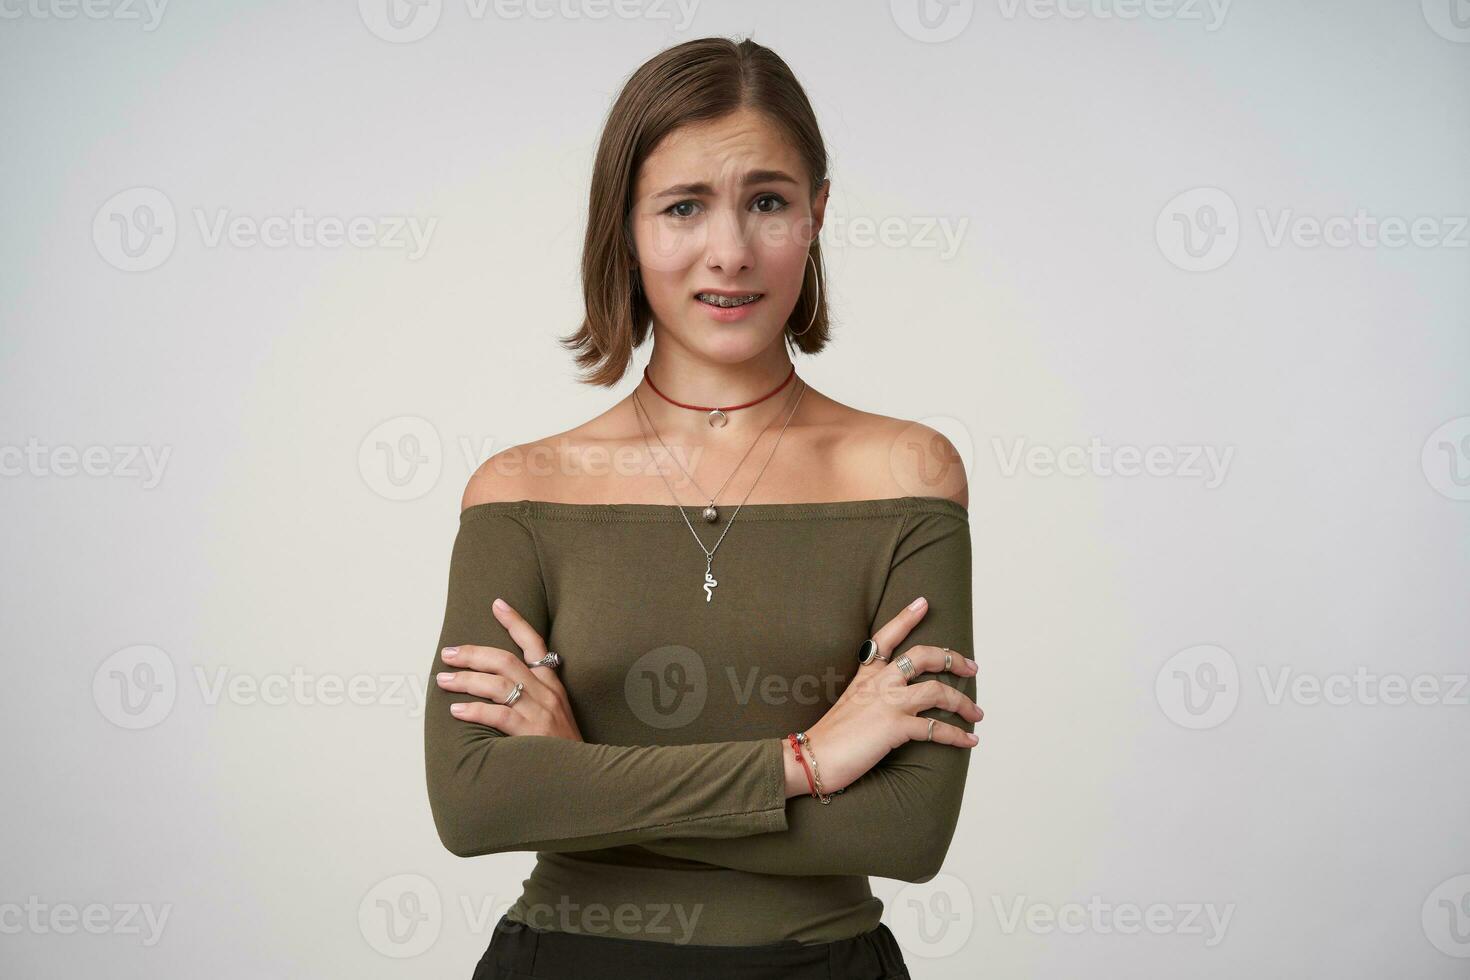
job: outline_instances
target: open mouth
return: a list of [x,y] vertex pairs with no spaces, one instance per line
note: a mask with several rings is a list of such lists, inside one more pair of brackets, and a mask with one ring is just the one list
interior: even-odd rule
[[695,298],[699,301],[713,307],[727,309],[749,305],[761,299],[764,294],[760,293],[754,293],[739,295],[727,295],[701,292],[696,294]]

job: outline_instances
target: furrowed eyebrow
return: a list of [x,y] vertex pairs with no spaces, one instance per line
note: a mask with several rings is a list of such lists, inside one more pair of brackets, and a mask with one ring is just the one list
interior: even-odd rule
[[[769,183],[787,183],[795,185],[799,182],[787,173],[777,170],[754,170],[747,173],[742,180],[742,186]],[[653,195],[651,199],[661,199],[666,197],[691,195],[708,196],[715,194],[713,188],[707,183],[697,182],[675,185]]]

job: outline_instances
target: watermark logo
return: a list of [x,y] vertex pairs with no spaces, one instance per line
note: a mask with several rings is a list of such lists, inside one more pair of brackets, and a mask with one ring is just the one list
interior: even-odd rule
[[1183,192],[1169,201],[1158,214],[1155,227],[1156,241],[1163,255],[1174,265],[1187,271],[1196,272],[1212,271],[1225,265],[1236,253],[1240,240],[1240,224],[1238,208],[1230,195],[1217,187],[1200,187]]
[[1182,727],[1196,730],[1213,728],[1225,722],[1233,713],[1239,701],[1241,687],[1238,668],[1233,656],[1223,648],[1212,644],[1201,644],[1177,652],[1166,661],[1156,676],[1155,689],[1156,700],[1166,717]]
[[401,959],[418,956],[430,949],[438,939],[443,923],[442,899],[438,890],[429,878],[416,874],[401,874],[387,878],[373,886],[364,896],[358,910],[359,931],[373,949],[384,956]]
[[1031,19],[1046,20],[1057,18],[1074,21],[1083,19],[1106,20],[1170,20],[1182,22],[1202,21],[1205,32],[1215,32],[1223,26],[1232,0],[998,0],[1001,13],[1005,19],[1012,20],[1023,15]]
[[[1398,249],[1410,246],[1425,249],[1462,249],[1470,247],[1470,215],[1376,215],[1361,207],[1347,213],[1322,216],[1300,213],[1295,209],[1258,207],[1253,210],[1266,248]],[[1156,219],[1155,234],[1160,251],[1173,265],[1190,272],[1210,272],[1226,264],[1238,249],[1244,228],[1234,198],[1217,187],[1200,187],[1181,193],[1164,206]]]
[[[492,19],[499,22],[526,20],[601,21],[609,19],[663,21],[676,33],[687,31],[697,12],[700,0],[464,0],[464,15],[471,23]],[[442,0],[358,0],[359,14],[365,26],[374,36],[391,43],[412,43],[425,37],[438,26],[443,10]]]
[[33,436],[28,438],[24,446],[0,444],[0,477],[50,477],[69,478],[81,475],[89,477],[140,479],[144,490],[154,489],[161,483],[173,447],[129,444],[113,445],[46,445]]
[[[190,208],[200,243],[204,248],[333,249],[344,247],[404,252],[411,262],[425,255],[439,218],[422,219],[412,215],[314,215],[297,206],[288,214],[255,215],[236,213],[227,208]],[[163,192],[151,187],[135,187],[115,194],[100,207],[93,219],[93,242],[99,254],[107,263],[125,272],[141,272],[157,268],[172,254],[180,235],[180,223],[172,203]]]
[[1000,437],[992,437],[992,447],[1001,475],[1010,479],[1023,470],[1034,477],[1047,477],[1057,474],[1069,477],[1093,476],[1130,478],[1145,475],[1149,477],[1199,479],[1205,489],[1215,489],[1223,484],[1233,457],[1235,446],[1218,447],[1211,445],[1156,445],[1144,447],[1127,444],[1117,446],[1107,445],[1094,435],[1086,446],[1073,444],[1056,448],[1045,445],[1028,445],[1026,439],[1017,437],[1008,448]]
[[1470,0],[1422,0],[1422,9],[1426,21],[1435,33],[1448,40],[1458,43],[1470,43]]
[[1470,958],[1470,874],[1462,874],[1447,879],[1430,892],[1422,907],[1422,925],[1425,936],[1434,947],[1446,955],[1457,958]]
[[109,20],[125,22],[139,22],[144,33],[155,31],[161,22],[168,0],[78,0],[4,0],[0,5],[0,21],[15,20],[27,17],[39,20],[72,21],[80,16],[93,21]]
[[427,36],[438,24],[442,14],[443,0],[358,0],[359,15],[369,31],[380,39],[393,43],[411,43]]
[[443,454],[439,433],[431,422],[418,416],[401,416],[385,420],[366,435],[359,447],[358,462],[360,475],[371,490],[387,500],[404,501],[420,498],[431,491],[437,484],[442,470]]
[[890,472],[906,495],[951,497],[964,482],[973,462],[974,448],[970,431],[960,420],[945,416],[926,416],[907,425],[890,444]]
[[673,729],[688,725],[699,717],[705,706],[709,690],[706,666],[697,652],[687,646],[665,645],[651,650],[639,657],[627,670],[624,680],[625,699],[634,715],[652,729]]
[[177,240],[178,229],[174,206],[162,191],[149,187],[135,187],[115,194],[100,206],[94,217],[92,233],[94,245],[103,259],[115,268],[127,272],[147,271],[162,265],[172,253]]
[[904,952],[924,959],[938,959],[956,955],[966,946],[975,928],[976,914],[973,896],[968,886],[961,878],[949,873],[940,873],[927,882],[907,884],[885,903],[885,918]]
[[1211,903],[1169,903],[1157,902],[1144,906],[1134,903],[1108,903],[1095,894],[1085,903],[1073,902],[1057,904],[1030,901],[1023,894],[1008,902],[995,895],[991,899],[1002,932],[1009,935],[1021,930],[1038,935],[1062,934],[1135,935],[1146,931],[1155,935],[1201,936],[1205,947],[1212,948],[1223,942],[1236,906],[1232,902],[1222,907]]
[[45,902],[35,895],[30,895],[25,903],[0,901],[0,935],[16,935],[24,933],[35,935],[72,935],[80,931],[93,935],[137,936],[141,946],[151,947],[159,943],[174,903],[155,906],[150,903],[122,903],[108,904],[93,902],[82,905],[70,902]]
[[967,28],[974,15],[974,0],[890,0],[890,13],[895,24],[907,36],[924,43],[940,43],[954,39]]
[[[213,710],[224,704],[240,707],[385,707],[406,709],[410,717],[423,718],[428,693],[422,675],[414,673],[313,673],[298,664],[286,672],[255,674],[238,672],[228,666],[194,664],[191,674],[203,705]],[[156,646],[138,645],[119,650],[104,660],[93,676],[93,701],[104,718],[120,727],[134,731],[162,724],[175,707],[180,689],[179,674],[171,657]]]
[[1444,423],[1431,432],[1423,445],[1421,453],[1421,468],[1430,486],[1437,492],[1449,499],[1459,501],[1470,500],[1470,416],[1460,416]]
[[177,677],[172,659],[163,650],[151,645],[136,645],[119,650],[104,660],[95,672],[93,680],[93,698],[100,712],[107,720],[124,729],[136,730],[148,728],[158,724],[171,713],[177,694]]

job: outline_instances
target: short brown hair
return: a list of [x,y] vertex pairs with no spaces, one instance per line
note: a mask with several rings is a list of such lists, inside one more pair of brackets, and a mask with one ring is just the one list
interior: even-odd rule
[[[634,349],[645,341],[651,328],[652,311],[643,292],[629,223],[635,179],[644,160],[667,134],[687,123],[713,120],[745,107],[761,112],[785,133],[807,166],[814,196],[827,174],[827,155],[813,109],[799,83],[785,62],[770,49],[749,39],[738,41],[712,37],[688,41],[662,51],[637,69],[625,84],[608,115],[595,157],[581,270],[586,315],[577,332],[558,341],[576,353],[575,360],[583,375],[579,381],[609,388],[626,373]],[[784,335],[799,350],[813,355],[825,347],[829,333],[826,286],[819,240],[813,239],[811,251],[817,279],[807,275],[788,324],[807,330],[799,336]]]

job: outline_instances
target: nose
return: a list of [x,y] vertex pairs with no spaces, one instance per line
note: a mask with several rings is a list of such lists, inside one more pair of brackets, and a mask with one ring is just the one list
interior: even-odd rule
[[719,209],[707,224],[708,234],[706,266],[710,269],[718,271],[731,280],[752,267],[754,253],[752,244],[738,214],[732,209]]

